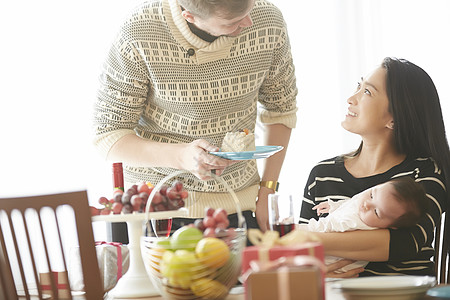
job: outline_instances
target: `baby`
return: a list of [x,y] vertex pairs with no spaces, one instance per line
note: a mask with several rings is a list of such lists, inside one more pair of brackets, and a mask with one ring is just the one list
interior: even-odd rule
[[[368,189],[356,195],[349,199],[334,202],[330,200],[323,202],[313,207],[319,216],[329,212],[329,215],[317,220],[311,219],[308,224],[300,225],[302,229],[318,232],[341,232],[360,229],[367,230],[382,228],[397,228],[414,226],[425,213],[427,209],[427,205],[428,201],[422,186],[409,177],[402,177],[391,180]],[[345,267],[340,270],[342,272],[359,267],[364,267],[369,262],[359,261]],[[326,256],[326,265],[341,259],[336,257]]]

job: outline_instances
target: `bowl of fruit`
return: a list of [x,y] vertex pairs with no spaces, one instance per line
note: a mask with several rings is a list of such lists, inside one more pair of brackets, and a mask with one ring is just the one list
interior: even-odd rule
[[[147,273],[164,298],[171,299],[224,299],[228,294],[230,289],[237,283],[241,268],[241,255],[246,243],[246,228],[237,197],[223,179],[213,174],[213,178],[221,182],[231,194],[236,204],[239,223],[239,228],[230,228],[226,210],[219,208],[205,208],[205,218],[195,220],[192,224],[186,225],[176,230],[168,237],[157,236],[141,236],[141,251],[143,260]],[[185,172],[181,171],[164,178],[154,189],[155,194],[165,181]],[[154,198],[151,193],[146,206],[150,206]],[[146,209],[147,214],[152,214]]]

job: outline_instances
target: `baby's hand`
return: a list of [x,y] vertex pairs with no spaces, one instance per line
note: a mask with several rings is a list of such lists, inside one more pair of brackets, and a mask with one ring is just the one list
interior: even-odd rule
[[317,205],[312,208],[313,210],[317,210],[317,215],[320,216],[321,214],[328,213],[330,208],[330,206],[327,201],[324,201]]

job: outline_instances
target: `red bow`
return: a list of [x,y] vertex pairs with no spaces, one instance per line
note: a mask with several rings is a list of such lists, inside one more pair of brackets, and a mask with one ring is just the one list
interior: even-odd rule
[[117,275],[117,280],[119,280],[122,276],[122,254],[121,247],[123,244],[119,242],[112,242],[100,241],[96,241],[95,244],[95,246],[104,245],[109,245],[113,246],[117,248],[117,268],[118,266]]

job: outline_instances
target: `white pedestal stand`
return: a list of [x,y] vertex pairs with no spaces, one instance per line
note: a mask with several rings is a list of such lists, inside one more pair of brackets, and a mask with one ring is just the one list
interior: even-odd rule
[[[146,218],[146,213],[133,213],[135,214],[103,215],[95,216],[91,219],[94,221],[119,222],[126,222],[127,226],[129,241],[128,247],[130,256],[130,265],[128,271],[119,280],[114,288],[108,292],[108,295],[116,298],[139,298],[155,296],[159,296],[160,294],[158,290],[154,285],[146,272],[142,257],[140,246],[140,240],[143,231],[142,229],[143,223]],[[177,211],[166,211],[153,213],[149,213],[149,218],[160,219],[165,219],[173,217],[177,217],[186,216],[186,211],[182,210]]]

